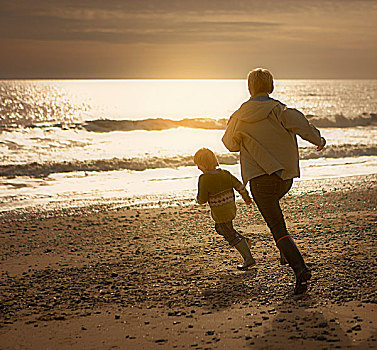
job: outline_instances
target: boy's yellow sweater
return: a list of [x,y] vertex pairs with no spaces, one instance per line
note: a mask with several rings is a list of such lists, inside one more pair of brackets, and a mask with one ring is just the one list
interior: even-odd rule
[[249,195],[243,184],[227,170],[217,169],[216,170],[204,173],[199,177],[198,186],[198,191],[197,200],[199,204],[209,203],[211,210],[211,215],[216,223],[221,223],[228,222],[234,219],[236,212],[235,197],[233,189],[236,189],[241,195],[246,202],[250,202],[251,200]]

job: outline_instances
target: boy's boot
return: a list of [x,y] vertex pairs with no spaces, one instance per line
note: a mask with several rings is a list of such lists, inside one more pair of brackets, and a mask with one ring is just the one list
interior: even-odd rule
[[244,260],[243,264],[238,265],[237,268],[240,270],[245,270],[250,267],[254,266],[256,263],[254,259],[251,254],[250,247],[248,243],[248,240],[244,238],[238,243],[234,246],[239,252],[242,256]]
[[288,263],[288,262],[281,250],[279,248],[280,256],[280,265],[287,265]]
[[307,282],[311,277],[311,273],[308,267],[307,267],[301,254],[294,242],[292,238],[289,236],[278,241],[278,247],[281,251],[291,267],[294,271],[296,278],[296,283],[294,291],[296,295],[306,292],[307,288]]

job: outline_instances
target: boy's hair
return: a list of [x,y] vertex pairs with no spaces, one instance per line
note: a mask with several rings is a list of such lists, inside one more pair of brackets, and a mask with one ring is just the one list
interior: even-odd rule
[[273,81],[273,77],[269,70],[261,68],[257,68],[248,73],[248,88],[251,95],[255,95],[259,93],[267,93],[269,94],[273,92],[274,86]]
[[214,169],[219,165],[216,155],[209,149],[207,148],[201,148],[195,153],[194,158],[194,163],[199,166],[207,170]]

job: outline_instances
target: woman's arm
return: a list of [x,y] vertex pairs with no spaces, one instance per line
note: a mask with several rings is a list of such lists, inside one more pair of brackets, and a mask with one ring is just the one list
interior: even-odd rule
[[322,149],[324,145],[324,138],[321,137],[320,131],[311,124],[309,122],[303,114],[297,110],[288,108],[284,110],[280,117],[282,123],[285,128],[293,133],[298,135],[305,140],[317,146]]
[[240,150],[240,140],[241,142],[239,135],[236,134],[236,130],[239,122],[237,117],[233,114],[230,118],[228,122],[226,130],[224,136],[222,137],[222,141],[226,148],[231,152],[239,152]]

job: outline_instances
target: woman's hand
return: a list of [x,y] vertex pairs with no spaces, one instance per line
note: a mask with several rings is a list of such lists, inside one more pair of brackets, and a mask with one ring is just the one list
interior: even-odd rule
[[317,151],[320,151],[324,149],[322,148],[324,148],[326,144],[326,140],[322,137],[321,138],[321,145],[319,146],[317,146]]

